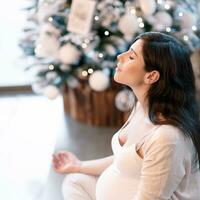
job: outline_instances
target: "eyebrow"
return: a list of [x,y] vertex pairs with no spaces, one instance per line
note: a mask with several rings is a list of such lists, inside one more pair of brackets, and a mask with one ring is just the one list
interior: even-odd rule
[[138,58],[138,56],[134,49],[132,48],[129,49],[134,52],[134,53]]

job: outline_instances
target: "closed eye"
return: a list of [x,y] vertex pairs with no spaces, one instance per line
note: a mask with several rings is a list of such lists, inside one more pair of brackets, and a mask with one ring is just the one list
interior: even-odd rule
[[134,57],[130,56],[129,59],[134,60]]

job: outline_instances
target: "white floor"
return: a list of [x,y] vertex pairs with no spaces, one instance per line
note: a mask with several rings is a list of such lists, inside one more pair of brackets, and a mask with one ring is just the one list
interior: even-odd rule
[[111,145],[111,139],[117,128],[95,127],[89,126],[83,123],[78,122],[67,115],[63,109],[63,102],[61,96],[54,100],[48,100],[45,96],[25,95],[19,95],[17,96],[0,96],[0,200],[63,200],[61,192],[61,186],[64,175],[58,174],[54,172],[51,165],[52,153],[62,150],[66,150],[71,151],[77,155],[81,160],[89,160],[104,157],[112,154]]
[[58,99],[52,101],[40,96],[27,96],[25,97],[19,96],[13,97],[1,97],[0,100],[0,199],[5,200],[39,200],[43,198],[44,189],[51,166],[51,156],[54,150],[56,141],[56,133],[58,133],[60,125],[59,119],[63,118],[63,109],[61,96]]

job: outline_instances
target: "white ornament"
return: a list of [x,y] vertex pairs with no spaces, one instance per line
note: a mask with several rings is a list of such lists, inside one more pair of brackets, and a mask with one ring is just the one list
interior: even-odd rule
[[71,69],[70,65],[62,64],[61,63],[60,68],[62,71],[69,71]]
[[32,84],[31,87],[32,91],[37,94],[42,94],[43,92],[43,88],[38,84]]
[[52,81],[56,79],[57,77],[57,73],[53,71],[51,72],[46,73],[46,76],[45,77],[47,81]]
[[103,71],[99,70],[96,71],[92,73],[94,74],[90,75],[89,80],[89,84],[92,89],[96,91],[103,91],[109,87],[109,82],[110,82],[109,78]]
[[126,36],[124,37],[133,37],[135,33],[139,30],[138,22],[137,21],[137,17],[134,15],[130,14],[126,14],[120,18],[118,26],[120,31]]
[[153,25],[153,29],[157,31],[162,31],[166,29],[167,27],[171,27],[173,23],[173,20],[171,16],[167,12],[163,11],[159,12],[157,12],[154,17],[155,19],[155,21]]
[[60,46],[60,42],[59,41],[56,37],[47,35],[45,34],[41,34],[39,38],[38,39],[36,46],[35,53],[37,57],[43,58],[47,58],[51,57],[52,58],[56,58],[57,56],[58,50]]
[[44,90],[45,85],[46,87],[46,82],[45,81],[40,79],[41,80],[36,80],[34,81],[39,81],[34,83],[31,85],[31,87],[33,92],[37,94],[42,94]]
[[139,2],[141,9],[143,12],[145,16],[147,16],[151,15],[155,12],[156,8],[156,4],[155,0],[147,0],[149,1],[145,0],[139,0]]
[[52,85],[47,86],[44,90],[44,95],[50,99],[55,99],[59,94],[59,90],[56,86]]
[[81,52],[73,45],[69,43],[67,44],[66,44],[60,48],[58,56],[58,59],[65,64],[72,64],[76,63],[79,59],[81,55]]
[[135,99],[134,95],[132,91],[127,89],[123,89],[125,90],[122,90],[116,95],[115,100],[115,104],[117,108],[121,111],[129,111],[133,108],[135,100]]
[[191,29],[192,27],[192,26],[196,25],[197,21],[197,17],[192,13],[190,12],[183,12],[183,16],[181,18],[181,28],[184,29]]
[[65,5],[66,1],[67,0],[55,0],[54,2],[46,1],[40,1],[39,4],[37,13],[37,17],[39,21],[39,22],[43,22],[44,21],[50,16],[54,14],[58,13],[59,9],[60,9]]
[[115,54],[117,53],[115,48],[111,45],[106,45],[105,49],[108,53],[109,55],[113,56],[117,55]]

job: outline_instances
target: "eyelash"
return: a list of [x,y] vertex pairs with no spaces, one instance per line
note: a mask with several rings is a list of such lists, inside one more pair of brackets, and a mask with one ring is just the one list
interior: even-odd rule
[[129,58],[132,60],[134,60],[134,58],[130,56]]

